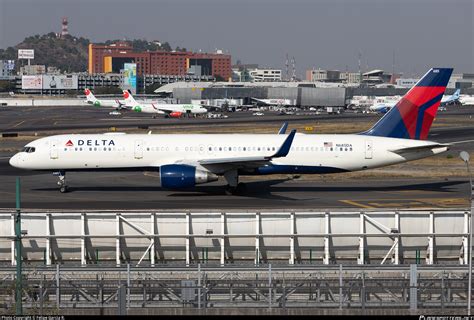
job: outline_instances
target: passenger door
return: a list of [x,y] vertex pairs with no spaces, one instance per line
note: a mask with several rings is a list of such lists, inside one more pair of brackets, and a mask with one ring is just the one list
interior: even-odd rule
[[142,159],[143,157],[143,141],[141,140],[135,140],[135,142],[134,155],[135,159]]
[[373,145],[372,140],[366,140],[365,143],[365,159],[372,159],[373,155]]
[[50,150],[50,159],[58,159],[58,142],[57,140],[53,140],[51,141]]

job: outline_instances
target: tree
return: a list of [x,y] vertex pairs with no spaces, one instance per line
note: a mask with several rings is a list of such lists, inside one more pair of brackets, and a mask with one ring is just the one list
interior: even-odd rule
[[14,81],[6,80],[0,80],[0,92],[7,92],[14,91],[15,89],[15,85]]

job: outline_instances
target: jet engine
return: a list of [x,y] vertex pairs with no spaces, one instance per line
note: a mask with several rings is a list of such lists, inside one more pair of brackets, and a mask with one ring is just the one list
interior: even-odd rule
[[200,170],[193,166],[187,165],[172,164],[170,165],[164,165],[160,167],[160,175],[161,187],[169,189],[180,189],[192,187],[199,184],[210,182],[218,180],[218,176],[208,171]]
[[174,118],[180,118],[182,116],[182,112],[174,111],[176,112],[171,112],[169,115],[169,117]]

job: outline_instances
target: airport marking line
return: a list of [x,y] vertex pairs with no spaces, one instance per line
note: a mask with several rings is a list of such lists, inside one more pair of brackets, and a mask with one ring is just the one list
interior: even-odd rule
[[378,199],[373,202],[371,202],[375,200],[364,200],[360,202],[353,201],[349,200],[338,200],[341,202],[349,204],[355,206],[370,209],[392,207],[409,207],[424,208],[428,205],[432,207],[434,206],[440,208],[449,208],[453,206],[462,206],[467,205],[467,199],[459,198],[419,198],[417,199]]
[[17,127],[25,122],[27,120],[22,120],[24,121],[21,121],[15,125],[11,127],[13,128]]
[[361,203],[355,201],[349,200],[338,200],[341,202],[355,206],[368,209],[375,209],[375,207],[367,205],[365,205]]

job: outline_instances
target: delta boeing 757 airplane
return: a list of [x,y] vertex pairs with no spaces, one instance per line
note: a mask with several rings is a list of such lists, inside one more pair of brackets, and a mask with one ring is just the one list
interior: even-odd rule
[[433,68],[386,114],[368,131],[357,134],[296,134],[295,129],[288,135],[281,130],[280,134],[171,134],[167,135],[137,134],[66,134],[41,138],[29,143],[10,159],[10,164],[18,168],[31,170],[52,171],[59,176],[60,192],[67,192],[65,173],[71,171],[159,171],[162,188],[172,189],[190,188],[196,185],[218,180],[218,176],[223,176],[228,184],[226,189],[228,193],[241,193],[246,186],[238,182],[240,175],[295,174],[323,174],[366,170],[428,157],[447,151],[450,145],[426,140],[452,71],[452,68]]

